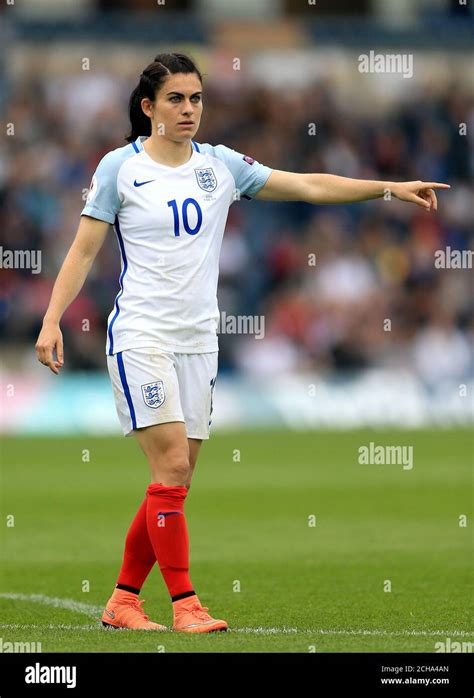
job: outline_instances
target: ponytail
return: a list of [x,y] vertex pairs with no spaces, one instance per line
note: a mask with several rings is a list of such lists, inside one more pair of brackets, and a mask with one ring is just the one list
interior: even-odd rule
[[146,96],[138,84],[130,96],[129,105],[129,117],[131,125],[131,133],[125,138],[129,142],[133,142],[141,135],[147,136],[151,135],[151,122],[150,120],[143,111],[141,105],[141,100]]
[[140,136],[151,136],[151,120],[143,111],[141,104],[142,99],[147,98],[154,103],[156,96],[156,92],[160,90],[169,75],[180,73],[196,73],[202,84],[202,76],[192,59],[181,53],[164,53],[156,56],[153,62],[146,67],[140,76],[139,82],[131,94],[129,101],[129,117],[131,125],[131,131],[125,139],[129,143],[133,142]]

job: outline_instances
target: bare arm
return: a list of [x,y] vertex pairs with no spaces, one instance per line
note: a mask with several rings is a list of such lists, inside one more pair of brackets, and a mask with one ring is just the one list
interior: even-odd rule
[[309,173],[305,174],[274,170],[264,185],[255,196],[256,199],[280,201],[285,200],[293,200],[316,204],[341,204],[368,200],[382,197],[388,193],[392,196],[401,200],[416,204],[428,210],[437,208],[437,201],[434,189],[449,189],[449,185],[443,183],[415,181],[407,182],[388,182],[372,180],[362,180],[349,178],[328,174]]
[[[55,374],[59,374],[59,370],[64,362],[63,344],[62,335],[59,324],[62,315],[79,293],[85,281],[96,256],[101,248],[109,228],[109,223],[87,216],[81,216],[76,236],[61,267],[55,282],[48,307],[43,320],[43,324],[35,348],[38,360],[49,367]],[[56,347],[57,361],[53,360],[53,351]]]

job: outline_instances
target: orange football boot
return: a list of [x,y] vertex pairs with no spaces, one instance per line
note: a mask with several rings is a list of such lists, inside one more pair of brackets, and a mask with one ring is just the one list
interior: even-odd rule
[[107,628],[124,628],[136,630],[157,630],[161,631],[169,629],[166,626],[150,621],[149,616],[145,614],[142,606],[144,600],[139,601],[137,595],[122,589],[116,588],[108,602],[104,610],[102,617],[102,625]]
[[177,601],[173,602],[174,617],[173,630],[181,632],[201,632],[224,631],[228,630],[228,624],[224,620],[212,618],[207,612],[210,609],[201,606],[197,594]]

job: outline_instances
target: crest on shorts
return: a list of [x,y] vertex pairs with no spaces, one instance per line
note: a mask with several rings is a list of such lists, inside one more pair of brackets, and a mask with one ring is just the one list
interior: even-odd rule
[[196,177],[199,185],[204,191],[210,192],[215,190],[217,185],[217,181],[216,177],[212,168],[199,168],[195,169]]
[[154,382],[142,385],[141,387],[144,400],[145,404],[149,407],[153,408],[157,408],[164,403],[165,397],[163,382],[162,379]]

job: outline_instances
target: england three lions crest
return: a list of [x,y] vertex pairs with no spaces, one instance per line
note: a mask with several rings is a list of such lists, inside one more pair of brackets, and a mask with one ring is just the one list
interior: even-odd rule
[[146,405],[152,408],[157,408],[164,403],[165,397],[163,382],[162,379],[154,382],[142,385],[141,387],[144,400]]
[[216,177],[212,168],[201,168],[195,170],[197,180],[200,187],[207,192],[211,192],[215,190],[217,185],[217,181]]

